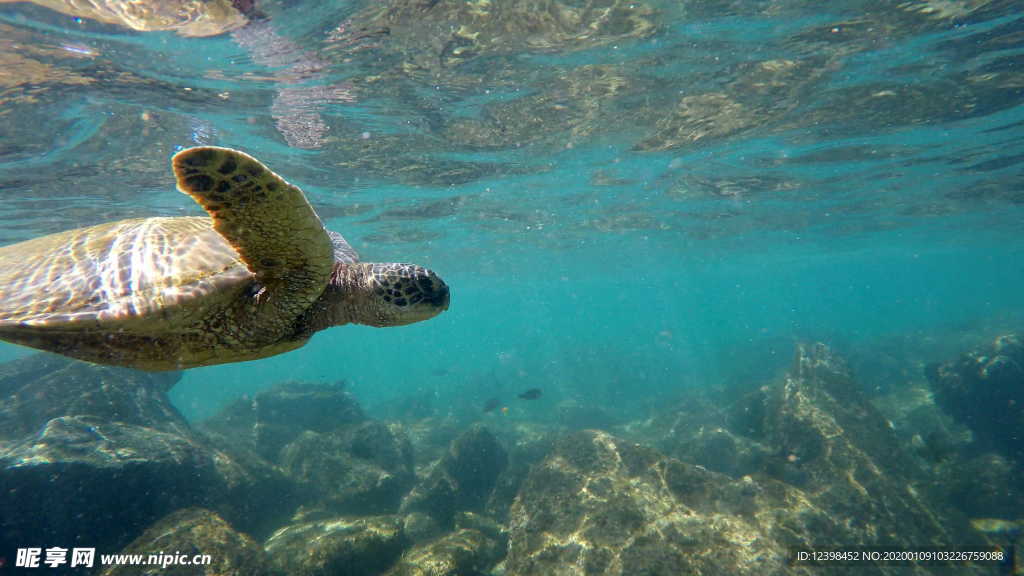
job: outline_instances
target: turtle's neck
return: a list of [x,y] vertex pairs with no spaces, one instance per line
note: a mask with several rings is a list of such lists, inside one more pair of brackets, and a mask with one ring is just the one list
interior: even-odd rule
[[317,301],[312,304],[300,321],[298,333],[308,336],[326,328],[352,323],[377,325],[374,307],[370,305],[372,290],[372,263],[335,263],[328,285]]

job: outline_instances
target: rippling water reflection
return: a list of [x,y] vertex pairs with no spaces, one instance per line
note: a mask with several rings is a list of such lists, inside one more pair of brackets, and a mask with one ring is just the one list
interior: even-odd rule
[[[317,192],[313,201],[344,215],[353,204],[370,211],[358,218],[368,235],[408,242],[460,242],[461,235],[435,230],[388,232],[388,221],[419,209],[418,220],[444,222],[470,234],[509,235],[536,246],[584,235],[623,233],[693,241],[744,238],[755,231],[808,236],[950,226],[949,215],[980,214],[996,229],[1019,224],[1022,72],[1015,64],[1022,24],[1011,2],[848,2],[828,6],[799,2],[689,4],[600,0],[584,2],[397,2],[330,6],[309,2],[193,2],[128,9],[129,3],[54,2],[4,3],[0,19],[0,116],[4,133],[0,150],[0,185],[12,197],[63,199],[73,210],[36,216],[17,201],[4,203],[0,217],[25,227],[5,230],[6,241],[118,216],[179,211],[167,180],[166,159],[176,148],[198,142],[259,148],[274,162],[297,164],[290,172]],[[382,185],[401,187],[387,197],[362,193]],[[422,211],[433,201],[444,210]]]

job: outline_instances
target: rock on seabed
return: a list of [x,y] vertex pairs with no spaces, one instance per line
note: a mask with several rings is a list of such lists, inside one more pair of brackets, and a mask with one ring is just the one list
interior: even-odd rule
[[178,509],[199,506],[215,509],[241,529],[255,531],[277,520],[275,504],[287,498],[282,475],[259,461],[240,461],[211,446],[201,435],[195,433],[168,400],[167,391],[178,381],[179,373],[149,374],[133,370],[92,365],[47,354],[37,354],[0,365],[0,496],[0,544],[36,541],[59,547],[86,546],[108,551],[120,548],[158,519]]
[[247,535],[237,532],[217,514],[201,508],[188,508],[170,514],[150,527],[123,550],[119,554],[145,556],[166,554],[187,556],[189,562],[193,562],[196,556],[208,555],[211,563],[202,565],[145,566],[113,565],[103,571],[101,576],[137,576],[141,574],[149,574],[165,576],[272,576],[266,556],[259,544]]
[[[787,377],[744,401],[746,417],[757,419],[740,428],[757,434],[756,441],[777,458],[766,458],[764,470],[735,478],[665,456],[652,449],[599,431],[584,431],[560,438],[544,460],[532,468],[511,507],[509,525],[510,544],[505,564],[507,576],[545,576],[806,575],[822,573],[823,567],[792,564],[788,558],[793,548],[876,546],[914,547],[964,545],[964,533],[953,530],[955,516],[940,507],[933,508],[914,487],[915,471],[900,449],[890,427],[859,390],[843,362],[822,345],[799,346],[795,363]],[[986,574],[980,566],[909,566],[862,565],[828,568],[830,574]]]
[[265,548],[277,570],[290,576],[374,576],[382,573],[398,558],[405,546],[400,519],[394,516],[376,516],[359,518],[338,517],[289,525],[275,532],[265,543]]
[[936,402],[957,421],[971,429],[983,446],[991,447],[1020,462],[1024,462],[1024,339],[1014,333],[997,337],[991,343],[968,352],[955,361],[929,366],[926,372],[935,393]]

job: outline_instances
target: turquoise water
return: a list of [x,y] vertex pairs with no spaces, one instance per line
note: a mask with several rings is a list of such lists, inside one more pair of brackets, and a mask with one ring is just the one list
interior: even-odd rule
[[[1024,272],[1021,262],[1022,182],[1020,16],[1009,3],[949,4],[846,2],[823,9],[815,3],[645,3],[644,25],[609,24],[587,38],[571,38],[540,23],[526,42],[487,20],[466,20],[477,35],[466,58],[449,63],[437,31],[462,17],[451,2],[432,7],[437,22],[391,24],[389,34],[361,38],[350,30],[381,26],[360,3],[274,2],[260,5],[270,20],[208,37],[184,37],[171,31],[136,31],[19,2],[0,10],[6,74],[0,80],[0,183],[4,242],[128,216],[200,214],[200,209],[174,190],[168,157],[184,146],[208,144],[243,148],[304,189],[328,226],[343,233],[368,261],[412,261],[436,269],[452,287],[452,310],[426,323],[399,329],[340,328],[321,333],[300,351],[255,362],[190,370],[172,396],[188,417],[206,418],[229,400],[286,379],[344,380],[367,405],[414,392],[477,403],[497,393],[539,385],[555,403],[563,396],[590,395],[634,412],[680,388],[755,376],[769,378],[788,363],[793,342],[808,339],[855,351],[869,376],[871,346],[927,337],[908,361],[943,359],[973,332],[1019,325]],[[4,358],[27,352],[5,344]],[[519,19],[511,2],[504,19]]]
[[[342,232],[369,261],[413,261],[436,269],[452,287],[452,310],[430,322],[400,329],[338,328],[319,334],[302,350],[267,360],[188,371],[172,397],[189,417],[206,418],[227,401],[284,379],[345,380],[368,405],[415,391],[481,402],[495,390],[540,386],[558,396],[598,392],[602,401],[639,411],[650,398],[731,378],[770,377],[788,362],[792,342],[808,338],[859,351],[869,374],[871,344],[928,337],[913,361],[945,358],[971,331],[1009,327],[1021,319],[1022,264],[1021,21],[1010,3],[951,4],[846,2],[823,9],[813,3],[649,3],[643,11],[614,4],[645,24],[609,24],[582,38],[536,24],[533,36],[509,36],[502,23],[471,19],[443,1],[421,25],[392,21],[388,34],[363,37],[351,31],[383,26],[360,3],[262,3],[268,21],[206,37],[184,37],[171,31],[137,31],[24,3],[6,4],[0,14],[5,74],[0,80],[0,183],[4,242],[122,217],[202,213],[173,187],[168,157],[184,146],[212,144],[242,148],[305,189],[329,227]],[[463,17],[478,34],[467,57],[451,62],[437,31]],[[491,17],[515,21],[517,3]],[[27,351],[4,345],[4,358]]]
[[[0,245],[126,217],[204,215],[192,200],[175,190],[169,159],[179,150],[203,144],[247,151],[304,191],[328,228],[343,234],[367,262],[412,262],[435,270],[451,287],[451,309],[428,321],[400,328],[338,327],[321,332],[300,350],[256,361],[190,369],[169,394],[174,405],[193,423],[208,419],[232,402],[288,381],[341,382],[372,417],[407,417],[424,400],[434,422],[485,423],[511,444],[526,435],[507,423],[557,427],[561,407],[582,406],[610,416],[624,434],[664,420],[689,390],[754,389],[783,377],[800,342],[823,342],[848,361],[866,396],[899,411],[889,399],[928,386],[924,369],[1024,326],[1024,18],[1015,2],[916,0],[901,2],[525,0],[334,2],[295,0],[142,3],[173,15],[166,22],[115,15],[127,2],[97,2],[98,12],[72,1],[0,2]],[[985,494],[1013,494],[992,488],[960,512],[1018,522],[1021,511],[985,505]],[[33,350],[0,342],[0,362],[27,356]],[[770,474],[798,486],[801,475],[769,462]],[[188,23],[173,16],[215,6],[224,10]],[[961,472],[930,467],[932,489]],[[908,443],[928,433],[887,423]],[[536,387],[544,394],[533,402],[515,396]],[[963,431],[934,416],[949,437]],[[1019,478],[1019,465],[1010,462],[1004,478]],[[493,398],[506,410],[483,411]]]

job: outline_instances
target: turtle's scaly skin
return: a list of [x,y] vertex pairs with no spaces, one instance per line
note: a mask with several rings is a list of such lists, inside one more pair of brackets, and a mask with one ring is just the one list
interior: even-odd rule
[[300,347],[318,330],[351,322],[390,327],[426,319],[448,308],[448,287],[429,270],[409,265],[364,263],[339,234],[326,231],[302,192],[244,153],[224,148],[200,147],[178,153],[172,161],[180,190],[189,194],[208,212],[210,218],[194,217],[133,219],[64,232],[0,248],[0,339],[86,360],[153,370],[177,369],[267,357]]

